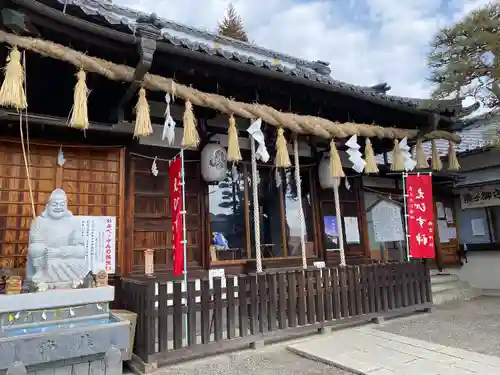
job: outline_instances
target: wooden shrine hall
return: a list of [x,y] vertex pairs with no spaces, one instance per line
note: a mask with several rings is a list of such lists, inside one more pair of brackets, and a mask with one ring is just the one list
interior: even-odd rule
[[[25,70],[27,107],[19,111],[8,107],[0,111],[2,138],[0,142],[1,219],[0,265],[7,268],[20,268],[24,266],[32,208],[22,150],[29,146],[29,166],[35,215],[39,214],[48,195],[54,188],[61,187],[69,194],[70,208],[76,215],[108,215],[117,217],[116,277],[144,272],[144,250],[153,248],[155,272],[169,274],[172,269],[168,160],[178,152],[186,134],[186,106],[193,107],[195,135],[185,153],[187,253],[189,275],[201,276],[210,268],[225,268],[227,274],[255,271],[255,217],[260,217],[260,238],[263,267],[301,266],[301,230],[299,206],[303,212],[307,265],[320,260],[331,266],[340,262],[339,251],[329,251],[331,239],[325,234],[324,217],[336,214],[333,190],[320,184],[319,165],[330,157],[332,145],[340,159],[341,167],[336,178],[346,177],[349,185],[341,183],[339,188],[340,216],[355,218],[359,239],[343,243],[347,264],[370,263],[362,174],[353,170],[345,152],[347,138],[356,134],[361,154],[365,155],[365,144],[369,144],[374,155],[390,152],[396,141],[406,137],[410,146],[435,139],[447,139],[452,146],[461,139],[450,133],[457,119],[476,108],[462,108],[458,100],[432,101],[390,96],[387,84],[363,88],[331,79],[328,63],[306,61],[245,43],[207,33],[145,14],[96,0],[11,0],[3,3],[0,39],[3,43],[2,60],[6,60],[14,45],[22,52],[22,63]],[[236,128],[237,146],[242,159],[230,161],[227,176],[222,181],[206,182],[203,177],[203,148],[214,144],[226,149],[231,142],[231,120]],[[262,130],[270,160],[257,162],[260,213],[254,217],[250,144],[248,127],[255,118],[262,118]],[[83,131],[68,126],[74,105],[72,96],[79,69],[88,89],[88,119]],[[175,138],[170,145],[162,135],[165,121],[165,92],[171,97],[170,114],[176,125]],[[150,130],[138,130],[136,104],[139,91],[149,107]],[[226,251],[216,251],[213,247],[213,232],[224,233],[230,245]],[[397,179],[398,173],[388,165],[380,165],[380,178]],[[279,167],[276,155],[283,155],[280,142],[285,144],[285,167]],[[294,171],[294,152],[298,152],[299,176]],[[150,172],[154,161],[158,171],[156,176]],[[297,191],[297,176],[301,180],[300,196]],[[24,130],[21,145],[19,120]],[[365,170],[369,177],[378,173]],[[62,153],[65,163],[57,162]]]
[[[403,197],[402,176],[405,171],[432,174],[436,193],[446,197],[446,185],[459,167],[455,153],[457,119],[477,109],[477,104],[463,109],[460,99],[438,101],[392,96],[389,85],[359,86],[334,80],[327,62],[305,60],[182,25],[101,0],[6,0],[1,4],[0,61],[6,61],[0,96],[0,267],[23,277],[32,219],[41,214],[52,190],[63,188],[74,216],[116,218],[114,262],[108,279],[117,289],[115,304],[139,314],[134,352],[144,371],[146,364],[174,361],[246,345],[259,339],[292,337],[305,330],[321,329],[338,323],[430,308],[432,301],[427,263],[407,261],[408,246],[403,237],[388,244],[374,241],[372,217],[367,214],[382,195]],[[183,241],[173,234],[171,160],[182,154]],[[174,275],[174,247],[184,244],[185,275]],[[441,160],[434,148],[437,139],[448,141],[450,150],[447,160]],[[458,263],[450,244],[448,257],[438,256],[441,262]],[[432,155],[426,155],[423,142],[432,142]],[[228,313],[224,324],[221,311]]]

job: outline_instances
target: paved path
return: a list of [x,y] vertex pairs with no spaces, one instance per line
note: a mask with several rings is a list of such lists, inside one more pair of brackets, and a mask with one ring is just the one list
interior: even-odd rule
[[382,331],[448,346],[455,347],[480,353],[500,357],[500,298],[488,297],[483,297],[468,301],[458,301],[435,307],[430,314],[420,314],[390,321],[378,327]]
[[363,375],[444,375],[448,374],[457,375],[485,375],[500,374],[500,358],[445,346],[389,333],[366,326],[366,327],[357,328],[334,332],[316,340],[312,340],[290,345],[288,349],[299,355],[329,364]]

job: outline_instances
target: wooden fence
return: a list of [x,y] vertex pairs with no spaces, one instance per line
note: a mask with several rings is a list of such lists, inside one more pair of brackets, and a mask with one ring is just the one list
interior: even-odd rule
[[144,365],[151,364],[155,366],[246,347],[269,341],[291,338],[339,324],[347,324],[429,309],[432,304],[430,277],[426,264],[412,262],[301,270],[233,276],[227,276],[224,289],[221,278],[214,278],[212,287],[209,279],[188,281],[187,291],[183,290],[183,282],[174,283],[172,288],[167,288],[167,282],[156,278],[137,277],[123,279],[123,303],[125,308],[138,314],[134,353]]

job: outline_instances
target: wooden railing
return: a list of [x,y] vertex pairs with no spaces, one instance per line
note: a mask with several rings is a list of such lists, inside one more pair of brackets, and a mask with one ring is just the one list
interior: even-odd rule
[[134,354],[145,363],[170,363],[200,356],[238,349],[268,341],[286,339],[339,324],[347,324],[383,318],[388,316],[429,309],[432,304],[429,270],[424,263],[393,263],[291,271],[233,276],[228,276],[224,279],[214,278],[212,287],[209,279],[188,281],[187,292],[183,290],[183,283],[161,280],[155,277],[126,278],[122,280],[124,307],[138,314]]

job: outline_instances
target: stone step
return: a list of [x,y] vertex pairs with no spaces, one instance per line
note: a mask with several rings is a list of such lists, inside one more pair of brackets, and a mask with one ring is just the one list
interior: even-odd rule
[[469,288],[469,284],[465,282],[461,281],[449,281],[451,282],[439,283],[431,283],[431,287],[432,293],[436,293],[443,292],[451,290],[460,289],[464,289]]
[[455,282],[459,281],[459,280],[458,276],[454,274],[449,274],[451,275],[437,275],[431,276],[431,283],[432,285],[450,283]]
[[433,302],[435,305],[439,305],[454,301],[465,300],[473,299],[481,296],[481,290],[474,288],[466,287],[464,288],[453,289],[435,293],[433,293]]

